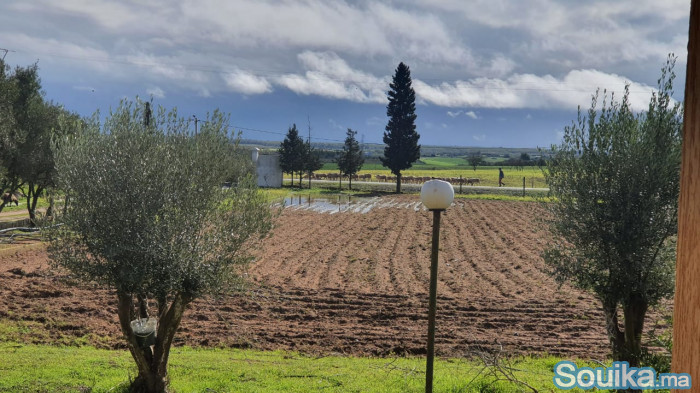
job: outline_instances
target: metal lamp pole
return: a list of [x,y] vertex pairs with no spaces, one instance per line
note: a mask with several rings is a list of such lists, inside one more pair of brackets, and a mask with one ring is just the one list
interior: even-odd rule
[[435,330],[436,304],[438,264],[439,237],[441,214],[445,209],[430,209],[433,213],[433,221],[432,242],[431,257],[430,278],[429,301],[428,326],[427,360],[426,369],[426,384],[425,393],[432,393],[433,383],[434,346]]
[[430,276],[429,299],[428,328],[428,333],[425,393],[432,393],[433,389],[433,375],[436,309],[437,286],[438,264],[439,238],[441,213],[447,209],[451,204],[454,198],[454,190],[451,184],[447,182],[439,180],[430,180],[423,185],[421,189],[421,198],[423,205],[433,212],[433,223]]

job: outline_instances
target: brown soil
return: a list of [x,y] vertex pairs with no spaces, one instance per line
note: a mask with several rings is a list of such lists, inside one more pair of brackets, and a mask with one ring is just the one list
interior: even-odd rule
[[[253,285],[245,295],[196,301],[188,308],[175,344],[297,350],[317,354],[337,353],[363,355],[425,354],[431,225],[432,214],[420,208],[416,196],[385,196],[366,214],[343,212],[333,214],[290,208],[283,211],[271,236],[263,243],[247,273]],[[547,353],[571,357],[602,358],[609,352],[601,312],[592,296],[565,285],[560,287],[546,273],[540,253],[549,238],[538,219],[545,212],[535,203],[459,200],[443,215],[440,245],[436,350],[439,356],[465,356],[473,350],[503,348],[506,352],[534,354]],[[44,334],[27,329],[21,339],[28,342],[68,342],[79,337],[97,346],[122,347],[116,316],[116,298],[111,291],[91,286],[77,286],[67,274],[49,268],[44,247],[20,245],[0,252],[0,318],[29,323]]]

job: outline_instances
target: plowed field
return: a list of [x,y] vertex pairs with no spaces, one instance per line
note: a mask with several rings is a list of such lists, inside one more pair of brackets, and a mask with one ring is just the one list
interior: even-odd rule
[[[284,209],[271,236],[264,241],[247,273],[253,285],[246,295],[198,300],[187,311],[175,343],[191,345],[249,347],[264,349],[291,349],[317,354],[340,353],[366,355],[425,354],[427,303],[432,213],[422,209],[416,196],[386,196],[372,200],[368,208],[320,212],[295,206]],[[459,200],[443,215],[440,248],[436,350],[439,356],[463,356],[476,349],[502,348],[510,353],[548,353],[568,356],[602,358],[608,353],[603,317],[593,297],[565,285],[560,288],[547,274],[539,254],[549,239],[538,220],[545,212],[535,203]],[[121,347],[115,312],[115,297],[110,291],[89,286],[76,286],[67,274],[50,270],[43,247],[21,248],[0,251],[0,317],[27,324],[21,339],[30,342],[72,341],[79,336],[97,346]]]

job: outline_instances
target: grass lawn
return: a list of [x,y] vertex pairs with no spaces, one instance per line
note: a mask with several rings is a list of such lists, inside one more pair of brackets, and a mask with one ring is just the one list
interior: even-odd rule
[[[170,357],[171,389],[176,392],[340,392],[421,392],[424,388],[425,358],[362,358],[337,356],[313,357],[287,352],[264,352],[251,350],[174,348]],[[135,378],[135,367],[128,351],[104,350],[87,347],[62,347],[14,344],[5,342],[0,345],[0,392],[125,392],[129,380]],[[530,391],[519,386],[484,375],[482,365],[477,361],[448,359],[435,361],[435,392],[507,392]],[[552,357],[517,359],[512,364],[517,377],[542,392],[555,391],[552,381],[552,368],[560,359]]]

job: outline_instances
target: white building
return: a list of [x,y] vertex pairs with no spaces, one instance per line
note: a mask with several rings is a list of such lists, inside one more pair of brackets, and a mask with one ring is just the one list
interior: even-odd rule
[[257,183],[259,187],[271,187],[278,188],[282,186],[283,174],[279,164],[279,153],[260,154],[260,150],[258,148],[254,148],[252,152],[252,160],[256,168],[257,178]]

